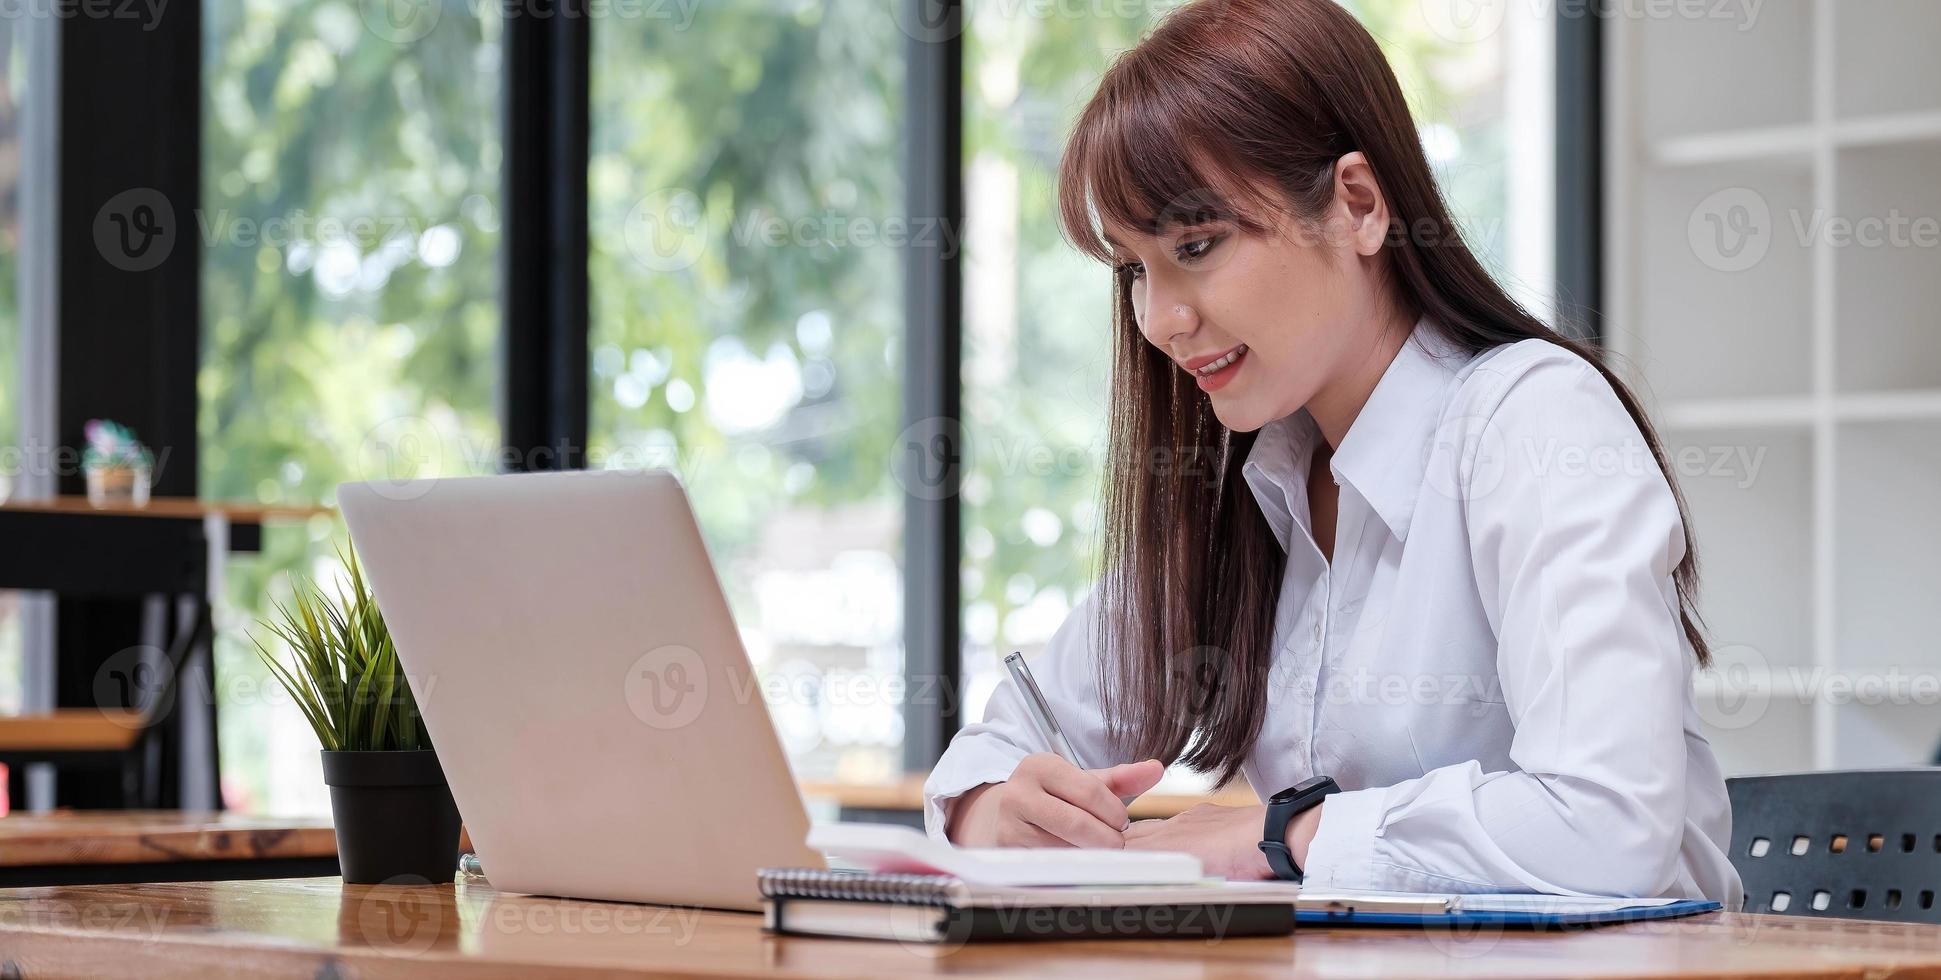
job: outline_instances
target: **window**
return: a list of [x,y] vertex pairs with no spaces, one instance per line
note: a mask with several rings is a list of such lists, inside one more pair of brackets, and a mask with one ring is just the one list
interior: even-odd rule
[[[23,467],[21,413],[26,374],[21,357],[22,328],[19,313],[19,257],[22,234],[19,162],[23,159],[23,122],[27,68],[21,27],[15,20],[0,20],[0,159],[15,161],[13,167],[0,168],[0,503],[13,495]],[[0,591],[0,714],[17,713],[24,708],[21,592]]]
[[[499,425],[496,412],[500,155],[499,12],[496,4],[447,5],[430,21],[365,23],[356,6],[318,0],[215,0],[204,7],[204,177],[199,222],[204,248],[204,316],[200,396],[201,494],[214,499],[329,504],[335,484],[346,479],[492,472],[498,461]],[[321,519],[307,526],[266,528],[261,556],[231,563],[216,655],[224,796],[242,810],[319,811],[327,808],[313,735],[265,673],[249,640],[288,571],[329,581],[344,534],[340,523]]]
[[900,427],[901,325],[899,246],[914,235],[940,233],[904,219],[900,165],[902,36],[879,8],[865,4],[786,4],[733,0],[699,8],[691,24],[606,18],[593,22],[589,204],[591,284],[589,466],[669,466],[681,474],[758,671],[774,722],[801,779],[885,780],[901,770],[901,498],[885,460]]
[[1111,57],[1136,43],[1153,18],[1084,18],[1031,16],[1037,8],[973,4],[965,35],[965,194],[966,201],[964,407],[970,467],[963,484],[963,611],[966,720],[976,720],[1003,675],[1002,657],[1015,649],[1035,654],[1083,597],[1097,572],[1096,527],[1107,415],[1106,388],[1111,362],[1110,321],[1111,283],[1105,268],[1067,246],[1056,223],[1056,168],[1065,138]]
[[[1107,272],[1068,249],[1055,227],[1052,178],[1068,127],[1106,65],[1171,5],[1161,0],[1119,9],[967,3],[963,83],[965,225],[953,229],[906,215],[904,31],[873,6],[726,0],[695,8],[592,10],[588,173],[588,466],[673,468],[683,477],[795,770],[805,780],[889,781],[902,771],[904,492],[890,470],[901,421],[906,336],[902,299],[904,247],[927,237],[964,262],[964,426],[970,451],[962,498],[965,718],[979,717],[1008,650],[1041,648],[1096,575],[1096,523],[1110,357]],[[325,504],[341,479],[492,472],[500,468],[502,25],[497,4],[421,5],[407,22],[329,0],[214,0],[204,14],[203,359],[200,377],[201,492],[210,498]],[[1527,16],[1481,32],[1434,0],[1345,0],[1385,43],[1417,110],[1424,142],[1478,251],[1526,300],[1547,311],[1550,273],[1549,20]],[[226,798],[242,810],[320,810],[325,804],[310,733],[265,676],[247,637],[288,572],[333,577],[340,523],[267,529],[261,556],[231,564],[217,659]]]

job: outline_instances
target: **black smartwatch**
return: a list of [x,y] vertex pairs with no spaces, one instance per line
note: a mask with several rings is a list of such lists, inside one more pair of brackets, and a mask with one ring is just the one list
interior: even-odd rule
[[1340,788],[1330,776],[1315,776],[1276,794],[1268,800],[1262,841],[1258,845],[1278,879],[1301,882],[1305,874],[1294,860],[1285,840],[1286,826],[1297,815],[1317,805],[1328,795],[1338,792]]

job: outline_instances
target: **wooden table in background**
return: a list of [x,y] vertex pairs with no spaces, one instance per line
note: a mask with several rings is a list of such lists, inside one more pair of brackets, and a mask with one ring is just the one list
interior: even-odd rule
[[11,814],[0,818],[0,886],[206,880],[337,875],[339,871],[333,826],[328,819],[256,818],[233,814],[172,811],[86,811]]
[[285,975],[493,977],[574,976],[858,977],[919,975],[1202,978],[1207,976],[1668,977],[1796,977],[1941,976],[1941,926],[1725,913],[1568,932],[1432,932],[1415,929],[1303,929],[1291,938],[1264,939],[973,944],[956,948],[767,935],[756,915],[504,895],[477,881],[434,887],[343,886],[336,878],[0,890],[0,976],[96,974],[197,977],[247,972]]

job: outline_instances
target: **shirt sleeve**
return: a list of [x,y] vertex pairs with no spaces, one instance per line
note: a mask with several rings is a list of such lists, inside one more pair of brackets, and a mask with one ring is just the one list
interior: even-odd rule
[[[932,837],[943,840],[949,805],[961,794],[980,785],[1006,781],[1018,763],[1028,755],[1052,750],[1030,722],[1021,693],[1007,673],[988,701],[984,719],[958,731],[927,780],[923,789],[925,829]],[[1029,661],[1033,676],[1070,744],[1088,768],[1105,768],[1128,760],[1118,758],[1108,746],[1098,687],[1096,645],[1093,639],[1096,594],[1080,602],[1050,639],[1043,651]]]
[[1395,785],[1329,796],[1304,869],[1312,887],[1464,892],[1527,891],[1572,895],[1659,896],[1677,887],[1685,805],[1684,714],[1691,658],[1670,573],[1684,555],[1683,524],[1669,483],[1613,389],[1591,365],[1575,358],[1549,358],[1508,381],[1488,418],[1452,423],[1464,430],[1455,445],[1475,447],[1462,483],[1472,560],[1482,603],[1498,642],[1496,664],[1514,731],[1510,755],[1519,771],[1486,772],[1477,761],[1448,766]]

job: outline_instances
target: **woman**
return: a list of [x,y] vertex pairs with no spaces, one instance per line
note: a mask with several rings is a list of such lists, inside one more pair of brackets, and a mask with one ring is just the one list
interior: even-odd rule
[[[1725,855],[1731,819],[1720,769],[1699,727],[1689,676],[1708,656],[1692,603],[1697,568],[1680,498],[1638,402],[1586,349],[1534,320],[1492,281],[1454,230],[1392,71],[1368,33],[1333,0],[1199,0],[1175,12],[1109,70],[1077,123],[1060,167],[1061,219],[1068,238],[1115,269],[1117,329],[1102,581],[1033,663],[1039,684],[1087,771],[1047,751],[1010,682],[996,690],[985,719],[958,734],[926,784],[928,830],[961,844],[1154,848],[1197,853],[1212,875],[1304,878],[1311,887],[1701,897],[1738,904],[1742,885]],[[1303,808],[1201,806],[1171,819],[1130,823],[1122,801],[1148,790],[1167,762],[1250,783],[1263,798],[1322,774],[1342,790]]]

